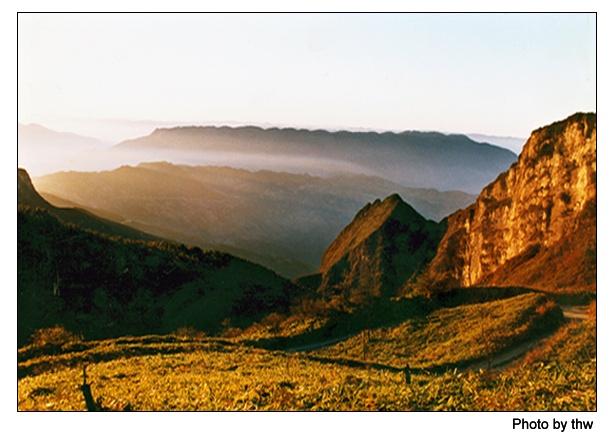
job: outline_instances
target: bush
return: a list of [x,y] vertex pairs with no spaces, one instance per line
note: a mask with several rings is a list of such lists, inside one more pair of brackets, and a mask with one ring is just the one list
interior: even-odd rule
[[70,343],[76,343],[83,340],[82,336],[69,331],[59,324],[53,327],[40,329],[36,330],[30,337],[30,343],[37,347],[61,346]]
[[261,320],[260,324],[266,327],[270,327],[274,331],[279,330],[284,321],[286,321],[287,317],[277,312],[273,312],[265,317]]
[[536,308],[536,312],[539,317],[543,317],[554,310],[558,307],[554,301],[552,300],[547,300],[547,301],[541,304]]
[[190,327],[180,327],[173,333],[176,337],[184,339],[201,340],[207,338],[206,332]]

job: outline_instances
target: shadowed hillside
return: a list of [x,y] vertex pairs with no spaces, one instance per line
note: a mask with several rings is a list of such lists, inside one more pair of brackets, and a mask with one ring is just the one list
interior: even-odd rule
[[438,224],[423,217],[395,194],[382,201],[378,200],[363,207],[350,224],[345,227],[324,253],[321,265],[317,275],[299,279],[302,283],[313,287],[317,285],[320,292],[327,296],[340,296],[351,303],[360,304],[380,297],[389,298],[397,294],[398,289],[410,278],[415,277],[432,258],[445,229],[445,224]]
[[396,193],[428,218],[439,220],[454,211],[470,204],[476,197],[459,191],[442,192],[432,189],[416,189],[406,188],[382,179],[359,175],[350,175],[325,178],[303,175],[265,171],[254,172],[229,168],[180,166],[164,163],[150,163],[132,167],[123,167],[113,171],[94,173],[66,172],[35,178],[36,185],[42,192],[66,199],[100,215],[156,235],[208,249],[222,250],[266,266],[287,277],[295,277],[315,272],[319,266],[325,249],[365,203]]
[[123,335],[168,332],[187,326],[216,334],[229,326],[246,326],[266,313],[285,311],[296,291],[292,284],[269,270],[221,252],[205,252],[199,249],[159,242],[146,242],[106,236],[63,223],[46,210],[18,205],[18,343],[23,344],[34,330],[60,324],[89,338],[100,338]]

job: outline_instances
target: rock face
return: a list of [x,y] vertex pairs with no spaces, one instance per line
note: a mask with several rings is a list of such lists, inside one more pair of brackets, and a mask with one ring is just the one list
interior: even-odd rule
[[577,113],[564,120],[534,131],[524,147],[518,161],[483,190],[475,204],[448,217],[448,229],[440,244],[436,255],[425,273],[427,283],[437,286],[517,285],[557,291],[575,289],[596,289],[596,114]]
[[416,276],[432,258],[445,229],[442,225],[424,218],[396,194],[390,196],[383,201],[377,200],[371,204],[367,204],[344,229],[324,253],[321,266],[318,273],[321,277],[319,291],[328,295],[342,295],[356,303],[360,303],[371,298],[389,297],[395,294],[405,281]]

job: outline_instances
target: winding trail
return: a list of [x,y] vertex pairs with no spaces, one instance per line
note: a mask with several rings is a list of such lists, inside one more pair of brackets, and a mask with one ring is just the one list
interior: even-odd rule
[[562,311],[565,318],[571,321],[577,321],[584,320],[588,318],[588,312],[589,306],[561,306]]
[[[553,335],[553,331],[538,337],[533,340],[521,344],[511,349],[501,352],[495,356],[490,363],[490,367],[497,370],[501,370],[509,366],[530,350],[538,343]],[[400,372],[404,369],[388,365],[377,363],[346,359],[333,359],[310,354],[306,354],[310,360],[317,361],[324,363],[331,363],[342,364],[354,367],[381,369]],[[284,351],[291,353],[298,352],[307,352],[312,351],[329,346],[348,339],[360,333],[355,333],[339,337],[333,338],[314,343],[288,348]],[[563,315],[567,321],[580,321],[588,318],[588,306],[568,305],[559,305],[563,311]],[[461,372],[471,369],[476,370],[487,369],[489,366],[487,359],[470,365],[464,365],[458,368]],[[453,365],[442,365],[437,367],[421,369],[414,369],[415,372],[419,371],[440,372],[450,369],[454,369]]]

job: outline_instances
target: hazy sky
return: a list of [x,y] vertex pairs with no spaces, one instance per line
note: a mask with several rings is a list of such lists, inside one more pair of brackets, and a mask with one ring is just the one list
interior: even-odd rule
[[[388,130],[425,130],[527,137],[532,130],[578,111],[596,111],[596,14],[244,14],[219,15],[205,14],[20,14],[18,18],[18,120],[22,123],[37,123],[56,129],[102,136],[104,131],[95,131],[87,119],[145,121],[165,123],[221,123]],[[91,128],[77,130],[77,120]]]

